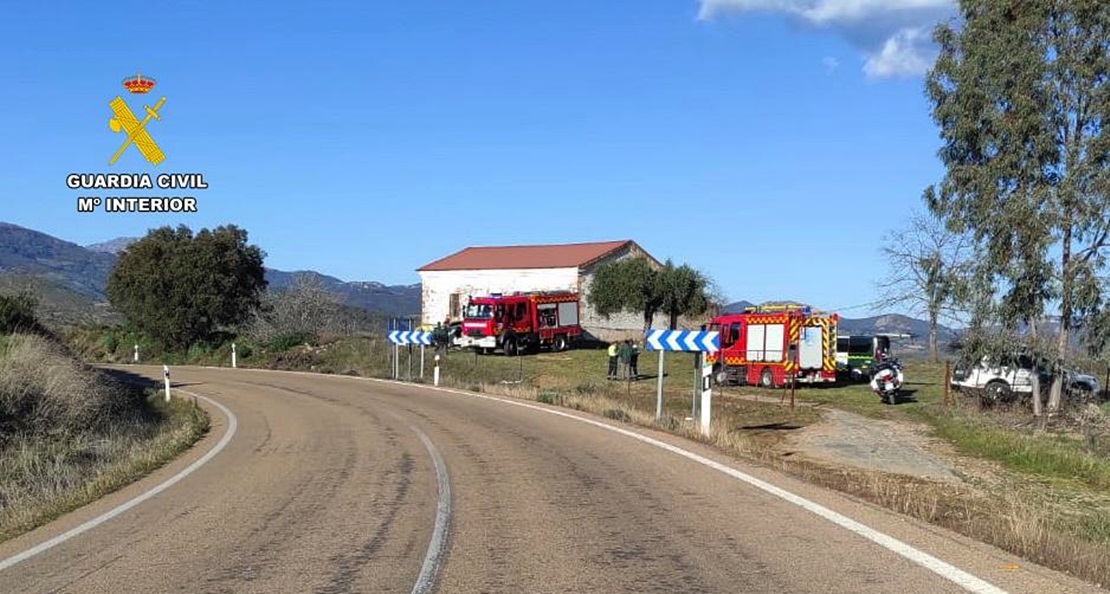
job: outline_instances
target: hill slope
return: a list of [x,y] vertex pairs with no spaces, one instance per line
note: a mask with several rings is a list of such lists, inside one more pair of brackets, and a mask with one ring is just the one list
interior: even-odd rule
[[[44,317],[55,323],[83,323],[91,321],[111,321],[111,311],[107,308],[105,291],[108,277],[119,253],[136,239],[123,237],[83,247],[40,232],[0,221],[0,290],[32,289],[40,296]],[[294,273],[266,268],[266,278],[272,288],[279,290],[291,287],[296,274],[311,275],[330,291],[339,295],[345,305],[388,315],[405,316],[420,313],[421,285],[388,286],[374,281],[348,282],[312,271]]]
[[121,237],[107,241],[85,246],[86,249],[96,252],[112,254],[117,254],[139,238],[129,237]]
[[420,284],[388,286],[375,281],[345,281],[313,271],[299,271],[289,272],[267,268],[266,277],[270,287],[275,290],[283,290],[293,286],[296,278],[301,275],[309,276],[330,292],[341,296],[344,305],[395,316],[419,315],[421,308],[421,288]]
[[21,274],[41,278],[95,300],[103,300],[107,279],[115,260],[113,255],[91,251],[76,244],[64,241],[43,233],[6,223],[0,222],[0,274]]

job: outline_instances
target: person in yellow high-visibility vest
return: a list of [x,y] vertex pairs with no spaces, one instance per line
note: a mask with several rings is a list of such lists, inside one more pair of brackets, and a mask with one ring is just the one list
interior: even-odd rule
[[617,342],[612,342],[608,348],[608,374],[607,379],[613,380],[618,378],[617,377],[618,355],[619,347]]

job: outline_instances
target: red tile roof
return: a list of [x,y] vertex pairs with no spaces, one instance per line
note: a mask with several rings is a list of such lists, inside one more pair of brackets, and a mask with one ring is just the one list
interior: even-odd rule
[[570,268],[586,266],[632,243],[631,239],[615,241],[551,245],[476,247],[469,247],[417,269],[419,271],[476,270],[492,269]]

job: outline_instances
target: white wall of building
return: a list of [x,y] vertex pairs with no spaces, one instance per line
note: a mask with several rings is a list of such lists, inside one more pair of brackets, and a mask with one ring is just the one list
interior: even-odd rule
[[578,268],[553,268],[546,269],[463,270],[439,271],[420,271],[422,286],[422,319],[424,323],[434,324],[445,319],[449,314],[451,294],[459,293],[459,303],[464,307],[469,297],[488,295],[492,293],[505,293],[535,291],[578,291]]

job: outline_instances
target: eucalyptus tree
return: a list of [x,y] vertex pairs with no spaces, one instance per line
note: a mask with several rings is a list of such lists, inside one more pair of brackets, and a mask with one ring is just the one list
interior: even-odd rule
[[[1060,322],[1054,357],[1057,369],[1064,359],[1072,332],[1094,314],[1104,290],[1098,278],[1105,267],[1110,226],[1110,131],[1106,130],[1110,112],[1110,4],[1102,0],[960,0],[961,22],[940,25],[934,34],[941,50],[925,84],[943,144],[939,154],[946,168],[944,180],[926,190],[925,197],[932,211],[946,220],[952,231],[969,231],[983,248],[980,273],[1000,280],[1001,306],[996,310],[1004,322],[1037,320],[1049,300],[1059,308]],[[1063,375],[1057,372],[1049,396],[1049,412],[1059,409]]]

